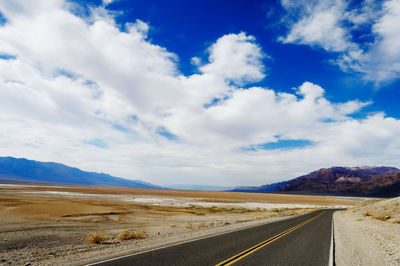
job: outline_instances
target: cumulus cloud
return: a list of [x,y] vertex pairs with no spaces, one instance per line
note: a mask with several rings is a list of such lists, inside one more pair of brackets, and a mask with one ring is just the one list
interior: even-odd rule
[[400,0],[387,0],[382,3],[373,1],[364,1],[357,5],[350,6],[348,2],[339,0],[335,1],[303,1],[281,0],[282,6],[287,12],[287,16],[284,22],[288,27],[288,34],[279,38],[280,42],[308,45],[336,53],[336,58],[333,63],[339,65],[343,71],[353,71],[362,73],[365,80],[372,81],[378,84],[392,81],[400,77],[400,38],[396,28],[400,21]]
[[299,9],[302,9],[304,13],[302,15],[292,26],[287,36],[279,38],[283,43],[297,43],[318,46],[328,51],[340,52],[347,50],[350,45],[348,33],[340,26],[341,18],[338,14],[343,14],[346,6],[342,1],[288,1],[282,1],[282,6],[291,12],[299,13]]
[[264,56],[259,46],[255,43],[255,39],[253,36],[249,36],[242,32],[239,34],[228,34],[218,39],[209,49],[209,64],[201,67],[200,70],[203,73],[211,73],[220,76],[228,81],[232,81],[238,85],[242,85],[246,83],[259,81],[265,77],[264,73],[265,69],[262,60]]
[[[400,165],[400,121],[380,113],[356,120],[352,115],[368,104],[357,100],[340,103],[330,102],[324,95],[324,89],[317,84],[303,82],[291,93],[280,93],[271,88],[251,86],[265,77],[268,67],[262,63],[267,56],[254,37],[245,33],[229,34],[220,37],[208,49],[208,61],[193,60],[199,73],[185,76],[177,68],[178,56],[147,39],[149,25],[141,21],[125,25],[123,32],[107,10],[101,7],[91,9],[88,17],[81,17],[72,12],[65,1],[0,1],[0,11],[8,21],[0,27],[0,53],[14,56],[0,58],[0,154],[66,163],[88,170],[99,171],[134,179],[142,179],[164,185],[174,183],[194,183],[228,185],[250,184],[262,184],[296,176],[319,167],[337,165],[381,164]],[[241,148],[282,140],[308,140],[312,145],[287,149],[247,151]],[[390,31],[382,19],[382,26],[374,29],[381,32]]]

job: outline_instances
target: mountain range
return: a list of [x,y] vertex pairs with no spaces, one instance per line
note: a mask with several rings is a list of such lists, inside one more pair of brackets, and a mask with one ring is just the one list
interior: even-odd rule
[[[379,166],[381,167],[339,167],[323,168],[305,175],[286,181],[254,187],[246,186],[233,188],[217,186],[191,185],[170,185],[169,189],[203,190],[245,192],[272,193],[312,194],[335,195],[360,196],[383,197],[391,197],[400,196],[400,170],[393,167]],[[59,163],[51,162],[41,162],[22,158],[4,157],[0,157],[0,182],[14,182],[73,185],[129,187],[134,188],[161,188],[163,187],[139,180],[130,180],[101,173],[83,171],[77,168],[67,166]]]
[[111,186],[120,187],[143,188],[162,188],[159,186],[139,180],[130,180],[101,173],[83,171],[77,168],[67,166],[63,164],[51,162],[41,162],[22,158],[4,157],[0,157],[0,182],[15,182],[32,183],[55,184],[77,185],[94,186]]
[[291,180],[258,187],[240,187],[233,190],[239,192],[284,193],[307,194],[343,195],[356,196],[391,197],[400,196],[400,170],[396,168],[382,166],[380,167],[341,167],[323,168],[318,170]]

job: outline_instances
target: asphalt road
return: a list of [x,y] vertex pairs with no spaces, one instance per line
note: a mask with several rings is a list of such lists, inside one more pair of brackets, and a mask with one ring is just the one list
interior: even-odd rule
[[319,265],[328,265],[330,252],[332,221],[332,215],[335,210],[320,210],[312,213],[286,220],[241,230],[177,245],[102,262],[97,265],[232,265]]

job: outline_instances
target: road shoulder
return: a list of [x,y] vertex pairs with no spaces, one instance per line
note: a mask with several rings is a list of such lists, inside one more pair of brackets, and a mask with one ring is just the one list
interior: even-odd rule
[[335,262],[337,266],[346,265],[400,265],[400,224],[379,220],[371,216],[366,215],[365,207],[335,212],[334,217]]

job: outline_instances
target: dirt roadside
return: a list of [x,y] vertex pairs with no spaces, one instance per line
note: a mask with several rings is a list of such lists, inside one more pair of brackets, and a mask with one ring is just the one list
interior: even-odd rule
[[366,201],[356,206],[345,211],[337,212],[334,215],[335,261],[337,266],[346,265],[400,265],[400,197],[393,199],[380,201],[376,200]]

